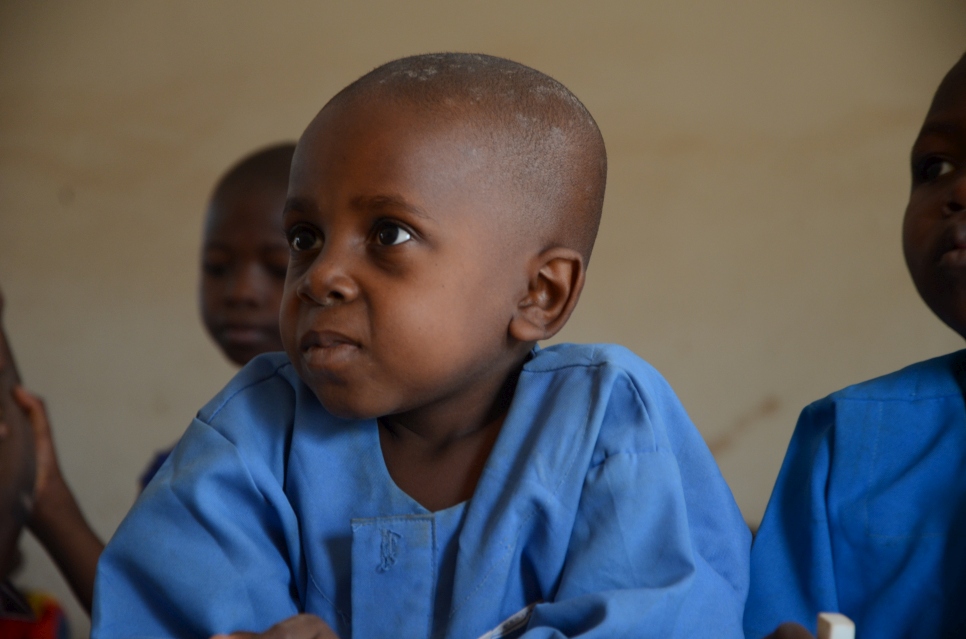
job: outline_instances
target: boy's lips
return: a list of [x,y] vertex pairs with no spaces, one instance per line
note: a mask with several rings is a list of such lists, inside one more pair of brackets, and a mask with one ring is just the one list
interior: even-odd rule
[[966,225],[960,224],[956,224],[949,227],[943,238],[939,260],[940,265],[955,268],[966,268]]
[[360,345],[357,341],[341,333],[329,330],[323,331],[310,331],[303,336],[300,341],[300,348],[303,358],[309,367],[322,369],[329,368],[343,362],[357,351]]
[[953,247],[942,254],[940,260],[940,264],[955,268],[966,268],[966,247]]
[[268,327],[252,325],[227,325],[220,328],[220,333],[224,341],[231,343],[242,344],[256,344],[271,339],[274,327]]

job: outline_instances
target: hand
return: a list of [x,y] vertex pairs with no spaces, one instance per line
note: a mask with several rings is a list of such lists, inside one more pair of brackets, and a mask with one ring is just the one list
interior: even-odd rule
[[243,632],[215,635],[210,639],[339,639],[333,630],[319,617],[309,614],[300,614],[289,618],[273,626],[263,633]]
[[31,426],[35,445],[36,465],[36,475],[34,485],[34,511],[44,510],[52,495],[59,491],[69,492],[58,465],[46,409],[43,399],[31,393],[21,386],[14,388],[14,399],[27,416]]
[[35,449],[34,496],[32,509],[27,520],[27,526],[48,552],[68,582],[81,604],[90,613],[92,605],[93,587],[97,562],[104,546],[85,518],[62,474],[58,464],[44,401],[18,385],[14,390],[14,398],[29,420]]
[[[6,337],[0,324],[0,579],[6,578],[16,563],[18,538],[31,508],[35,471],[34,443],[28,418],[13,399],[12,392],[19,379]],[[3,305],[2,293],[0,295],[0,311]]]
[[780,625],[772,634],[768,635],[765,639],[815,639],[815,637],[804,627],[799,624],[791,622],[787,622]]

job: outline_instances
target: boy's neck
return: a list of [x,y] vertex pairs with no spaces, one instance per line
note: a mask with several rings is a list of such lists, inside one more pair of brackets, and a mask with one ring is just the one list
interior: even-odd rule
[[435,407],[430,409],[379,418],[380,443],[387,470],[397,486],[430,511],[438,511],[468,500],[472,495],[507,414],[522,367],[522,362],[494,389],[481,388],[477,397]]

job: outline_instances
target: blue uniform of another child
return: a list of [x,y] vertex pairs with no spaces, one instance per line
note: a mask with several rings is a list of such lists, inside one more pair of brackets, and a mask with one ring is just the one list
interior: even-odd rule
[[433,514],[393,484],[382,457],[376,421],[346,421],[330,416],[281,353],[257,357],[201,412],[112,539],[101,560],[97,578],[93,636],[203,636],[233,630],[262,630],[301,611],[318,614],[344,639],[453,637],[475,639],[511,620],[492,636],[559,637],[739,637],[747,588],[749,533],[708,449],[665,380],[642,360],[620,347],[563,345],[535,351],[521,374],[508,415],[471,500]]
[[752,551],[752,583],[745,620],[747,638],[758,639],[786,620],[798,621],[813,630],[818,611],[840,611],[855,620],[858,636],[879,639],[906,637],[966,637],[966,410],[962,385],[966,350],[925,361],[880,378],[839,391],[803,410]]

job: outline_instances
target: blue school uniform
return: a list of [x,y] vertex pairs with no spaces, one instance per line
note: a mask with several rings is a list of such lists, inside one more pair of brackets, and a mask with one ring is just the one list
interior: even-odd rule
[[911,366],[886,376],[844,389],[807,407],[800,417],[752,551],[752,584],[745,618],[746,637],[756,639],[772,631],[783,621],[796,621],[814,630],[818,611],[842,612],[855,620],[858,638],[966,637],[966,411],[961,383],[966,350]]
[[393,484],[383,461],[376,421],[348,421],[330,416],[280,353],[256,358],[200,413],[112,539],[98,564],[93,637],[155,636],[202,637],[233,630],[262,630],[301,611],[320,615],[341,638],[430,637],[476,638],[497,629],[492,636],[557,637],[739,637],[747,584],[750,535],[708,449],[665,380],[642,360],[620,347],[562,345],[536,351],[523,368],[509,412],[471,500],[440,512],[429,512]]

